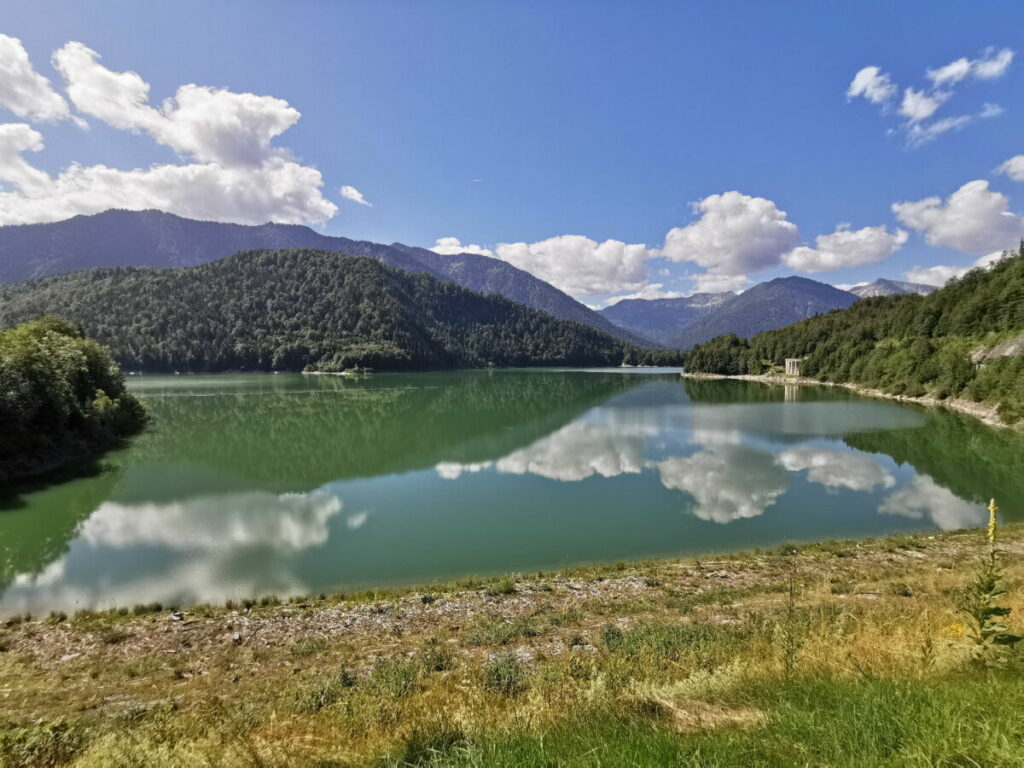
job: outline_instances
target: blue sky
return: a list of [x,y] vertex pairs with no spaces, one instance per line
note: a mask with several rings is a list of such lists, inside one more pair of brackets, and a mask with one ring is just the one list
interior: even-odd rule
[[[910,276],[935,282],[1010,244],[1024,231],[1024,160],[995,170],[1024,152],[1024,63],[1017,58],[1024,5],[1018,2],[742,2],[686,3],[573,1],[517,2],[220,2],[8,3],[0,20],[0,68],[26,78],[26,90],[0,89],[0,219],[5,223],[44,220],[136,200],[197,218],[304,221],[330,234],[431,247],[441,237],[481,246],[596,305],[613,296],[741,287],[782,274],[799,274],[837,284]],[[848,95],[855,76],[871,65],[880,69],[862,75],[859,95]],[[342,186],[353,186],[371,206],[341,196]],[[919,140],[947,125],[957,125],[925,142]],[[28,72],[10,38],[28,55]],[[239,93],[273,98],[249,103]]]

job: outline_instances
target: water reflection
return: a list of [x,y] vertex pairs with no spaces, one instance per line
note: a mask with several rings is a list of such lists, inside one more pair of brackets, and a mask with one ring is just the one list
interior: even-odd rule
[[0,515],[3,573],[0,613],[158,601],[184,603],[266,593],[292,594],[341,587],[420,582],[475,573],[543,568],[576,562],[769,546],[784,540],[874,535],[929,527],[946,530],[982,524],[985,514],[981,499],[996,495],[1010,519],[1020,516],[1018,468],[1024,455],[1024,439],[950,414],[862,399],[840,390],[768,387],[728,382],[680,382],[679,377],[567,372],[496,372],[372,377],[363,381],[279,376],[161,378],[142,382],[156,425],[129,448],[107,457],[114,470],[26,493]]

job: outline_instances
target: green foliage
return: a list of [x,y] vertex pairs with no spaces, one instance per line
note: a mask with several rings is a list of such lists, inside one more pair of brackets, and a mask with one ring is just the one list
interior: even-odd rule
[[13,768],[62,765],[68,763],[83,749],[88,740],[83,726],[63,721],[56,722],[39,722],[22,725],[0,723],[0,765]]
[[1022,638],[1009,632],[1005,621],[1011,612],[1010,608],[999,605],[999,598],[1006,595],[1004,569],[995,541],[995,522],[992,518],[989,548],[978,564],[974,578],[966,587],[961,598],[961,609],[969,619],[969,634],[975,645],[975,660],[982,665],[998,665],[1006,660],[1003,651],[1016,645]]
[[100,268],[0,288],[0,326],[59,309],[112,349],[116,359],[128,369],[144,371],[311,370],[334,372],[356,369],[399,370],[557,365],[620,365],[627,354],[639,364],[680,363],[680,353],[636,349],[605,333],[528,308],[497,295],[482,295],[424,273],[410,273],[385,266],[373,259],[311,250],[248,251],[220,261],[186,269]]
[[0,481],[51,469],[64,463],[108,448],[122,438],[139,430],[146,421],[142,404],[126,391],[123,376],[107,350],[84,336],[80,328],[54,317],[45,317],[0,333],[0,459]]
[[815,317],[744,340],[732,335],[718,337],[693,348],[686,358],[689,371],[727,375],[759,374],[791,357],[803,357],[802,374],[825,381],[849,382],[895,394],[956,396],[999,405],[1001,416],[1010,423],[1024,419],[1024,357],[1017,355],[988,360],[977,366],[971,360],[972,353],[1024,331],[1024,246],[988,269],[976,269],[927,296],[899,295],[865,299],[846,309]]

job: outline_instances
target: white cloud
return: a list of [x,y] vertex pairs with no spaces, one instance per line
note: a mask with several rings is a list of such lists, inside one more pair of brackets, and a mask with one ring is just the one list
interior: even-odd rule
[[848,87],[847,94],[848,98],[862,97],[875,104],[883,104],[893,97],[898,90],[888,74],[883,74],[878,66],[867,66],[858,71]]
[[1024,181],[1024,155],[1017,155],[1007,160],[996,169],[996,172],[1006,175],[1015,181]]
[[1002,76],[1006,72],[1014,57],[1013,51],[1005,48],[997,51],[993,48],[988,48],[979,59],[971,60],[963,57],[936,69],[927,71],[927,76],[935,86],[952,85],[968,78],[985,79],[994,79]]
[[99,54],[80,43],[70,42],[54,53],[54,64],[65,79],[69,96],[77,109],[119,129],[146,132],[157,141],[201,162],[214,162],[227,166],[257,166],[269,158],[289,157],[287,151],[271,146],[270,142],[298,121],[301,114],[282,99],[189,84],[181,86],[174,97],[164,101],[159,110],[148,104],[149,85],[135,72],[114,72],[99,64]]
[[0,107],[5,107],[21,118],[44,121],[53,121],[71,118],[69,106],[63,97],[54,91],[48,79],[35,71],[30,62],[28,55],[19,39],[0,34]]
[[908,233],[901,229],[891,234],[882,226],[862,228],[858,230],[838,229],[832,234],[817,236],[815,248],[800,246],[783,257],[783,261],[793,269],[808,272],[816,272],[874,264],[883,260],[900,248],[908,240]]
[[895,478],[874,458],[866,454],[806,447],[801,447],[788,450],[779,455],[777,460],[779,465],[792,472],[807,471],[807,480],[830,488],[845,488],[856,491],[871,491],[877,486],[888,488],[895,486]]
[[[995,104],[985,104],[980,112],[947,117],[929,122],[943,103],[950,99],[957,84],[968,79],[992,79],[1003,76],[1015,56],[1010,49],[988,49],[981,58],[974,60],[961,58],[937,69],[925,72],[932,83],[930,89],[905,88],[898,112],[904,119],[903,124],[889,132],[903,134],[909,147],[919,146],[949,132],[958,130],[979,119],[989,119],[1003,114],[1003,108]],[[899,90],[895,83],[876,66],[861,68],[847,90],[848,98],[862,97],[873,103],[881,105],[883,114],[888,111],[888,106]]]
[[359,190],[353,186],[349,185],[345,185],[340,188],[339,192],[343,198],[368,207],[372,207],[372,204],[367,201]]
[[149,85],[135,72],[114,72],[98,64],[99,54],[83,45],[72,41],[54,53],[54,63],[66,80],[69,96],[76,108],[118,129],[145,133],[191,159],[191,164],[150,166],[146,169],[121,170],[102,165],[89,166],[73,163],[54,178],[28,164],[21,153],[43,150],[42,136],[26,133],[27,126],[5,126],[0,141],[0,179],[14,184],[16,191],[0,192],[0,225],[50,221],[117,208],[136,210],[155,208],[188,217],[252,224],[267,222],[304,223],[325,221],[337,213],[337,206],[322,197],[323,177],[315,168],[297,164],[287,149],[272,146],[270,142],[299,119],[299,112],[280,99],[185,84],[158,109],[148,105]]
[[436,253],[443,255],[457,255],[465,253],[481,255],[493,257],[495,252],[487,248],[476,244],[462,244],[458,238],[454,237],[443,237],[437,239],[434,247],[430,249]]
[[879,508],[880,513],[916,519],[928,519],[941,530],[947,531],[979,527],[985,518],[986,514],[982,505],[963,501],[948,490],[940,486],[931,478],[925,475],[918,475],[909,485],[894,492],[885,498]]
[[986,180],[975,180],[964,184],[944,202],[937,196],[914,202],[894,203],[891,209],[904,224],[923,233],[927,242],[932,245],[943,246],[969,253],[982,254],[1013,246],[1024,233],[1024,218],[1009,211],[1009,202],[1005,195],[990,190]]
[[643,433],[627,434],[603,424],[576,422],[559,430],[527,447],[514,452],[496,462],[497,471],[506,474],[532,474],[564,482],[578,482],[593,476],[609,478],[625,474],[639,474],[644,468],[646,463],[643,457]]
[[495,250],[498,257],[548,282],[573,296],[589,296],[626,291],[640,291],[647,285],[650,276],[646,261],[655,254],[643,244],[629,244],[616,240],[596,241],[581,235],[563,235],[532,243],[499,243]]
[[947,92],[935,92],[930,95],[922,91],[916,91],[909,87],[905,89],[899,112],[912,123],[920,122],[932,116],[942,103],[948,99],[951,94]]
[[672,229],[666,236],[660,255],[675,261],[695,263],[707,269],[708,273],[703,279],[701,290],[708,290],[715,280],[725,277],[734,278],[776,266],[783,255],[799,244],[800,238],[798,229],[772,201],[743,194],[736,190],[707,197],[694,205],[694,212],[701,215],[700,219],[686,227]]
[[974,268],[986,268],[999,261],[1003,256],[1003,251],[997,251],[978,258],[971,265],[961,267],[940,265],[924,268],[914,268],[903,273],[909,281],[933,285],[941,287],[951,279],[961,277]]

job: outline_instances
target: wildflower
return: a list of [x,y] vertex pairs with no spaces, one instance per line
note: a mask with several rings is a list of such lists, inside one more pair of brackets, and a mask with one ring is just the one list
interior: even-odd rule
[[987,536],[990,544],[994,545],[996,537],[998,505],[997,506],[994,498],[990,500],[990,505],[988,506],[989,516]]

